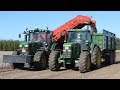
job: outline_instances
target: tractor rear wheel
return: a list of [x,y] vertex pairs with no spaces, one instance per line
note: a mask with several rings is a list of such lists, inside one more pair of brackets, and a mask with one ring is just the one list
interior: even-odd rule
[[99,47],[100,46],[95,46],[93,51],[91,55],[91,61],[93,65],[94,66],[96,67],[94,68],[98,68],[96,69],[101,68],[101,51]]
[[49,58],[49,69],[52,71],[56,71],[60,70],[60,66],[58,62],[58,58],[60,57],[60,52],[58,51],[51,51]]
[[[10,63],[12,69],[19,68],[17,69],[22,69],[24,67],[24,63]],[[11,54],[14,55],[19,55],[19,52],[17,51],[15,51]]]
[[91,63],[90,57],[90,53],[88,51],[84,51],[82,52],[81,52],[79,60],[79,69],[80,73],[84,73],[90,71]]
[[35,53],[33,60],[33,66],[35,70],[44,70],[48,67],[48,63],[47,54],[46,53],[42,51],[39,51]]

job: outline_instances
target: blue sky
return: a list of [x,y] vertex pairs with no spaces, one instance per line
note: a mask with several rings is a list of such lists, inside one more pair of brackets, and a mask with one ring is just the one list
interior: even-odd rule
[[18,34],[23,32],[26,28],[27,26],[29,29],[33,29],[37,26],[42,29],[45,29],[47,25],[51,31],[57,28],[71,19],[78,15],[81,15],[92,16],[93,19],[96,20],[96,23],[98,31],[99,32],[103,29],[109,30],[110,31],[116,34],[116,36],[120,38],[120,11],[0,11],[0,39],[8,39],[19,40],[18,35]]

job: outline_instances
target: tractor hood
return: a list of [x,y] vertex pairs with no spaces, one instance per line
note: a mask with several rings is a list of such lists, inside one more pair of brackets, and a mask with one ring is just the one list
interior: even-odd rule
[[29,47],[29,45],[31,42],[26,41],[23,41],[19,42],[19,47],[24,47],[22,46],[26,47]]
[[80,43],[65,43],[64,42],[63,47],[71,47],[74,46],[72,47],[76,46],[80,46]]
[[19,42],[19,45],[28,45],[32,42],[25,41],[21,41],[23,42]]
[[33,45],[37,46],[36,45],[40,47],[43,47],[44,46],[43,43],[39,42],[35,42],[27,41],[21,41],[23,42],[19,42],[19,47],[25,46],[28,47],[29,45],[32,46],[30,45],[35,46]]
[[78,58],[80,54],[81,48],[81,47],[80,43],[64,43],[63,46],[63,53],[61,57],[62,58],[74,58],[72,57],[77,58]]
[[21,41],[23,42],[19,42],[19,47],[21,51],[22,56],[23,55],[28,54],[26,55],[30,54],[28,55],[34,55],[37,50],[44,46],[43,43],[39,42],[25,41]]
[[69,47],[73,45],[75,43],[64,43],[63,46],[64,46],[67,47],[65,46]]

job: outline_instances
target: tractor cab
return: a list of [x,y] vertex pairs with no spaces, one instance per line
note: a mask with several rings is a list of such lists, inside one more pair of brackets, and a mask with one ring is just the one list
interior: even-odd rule
[[49,41],[50,39],[51,31],[47,30],[43,30],[38,28],[35,28],[35,30],[24,31],[24,33],[23,33],[25,36],[25,40],[23,41],[35,42],[39,42],[44,43]]
[[87,44],[91,44],[91,36],[92,38],[90,31],[91,30],[83,29],[73,29],[69,31],[68,34],[67,43],[77,43],[81,44],[81,45],[84,49]]
[[78,58],[82,50],[89,50],[90,49],[91,41],[91,35],[89,30],[85,29],[71,29],[70,31],[69,29],[66,40],[67,42],[63,44],[63,54],[66,54],[67,56],[65,57],[69,58],[67,57],[69,55],[68,52],[70,52],[71,56],[70,54],[71,57],[70,58],[74,58],[72,57],[77,58]]
[[[51,41],[51,31],[46,29],[46,30],[41,29],[37,28],[33,29],[35,30],[30,30],[26,29],[26,31],[24,31],[23,35],[24,33],[24,41],[19,42],[19,47],[22,48],[24,47],[29,49],[27,49],[29,53],[30,54],[35,54],[35,52],[39,49],[44,50],[42,49],[46,49]],[[25,54],[25,49],[23,50],[24,52]],[[21,52],[22,54],[24,53],[22,52]]]

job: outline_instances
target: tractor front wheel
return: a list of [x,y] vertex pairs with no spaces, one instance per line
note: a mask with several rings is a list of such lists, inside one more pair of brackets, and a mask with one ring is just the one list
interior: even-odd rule
[[91,63],[90,57],[90,53],[88,51],[84,51],[82,52],[81,52],[79,60],[79,69],[80,73],[84,73],[90,71]]
[[48,66],[47,54],[46,53],[42,51],[39,51],[35,53],[33,60],[34,62],[33,61],[33,66],[35,70],[45,70]]
[[49,58],[49,69],[52,71],[56,71],[60,70],[60,66],[58,62],[58,58],[60,57],[60,52],[58,51],[51,51]]

